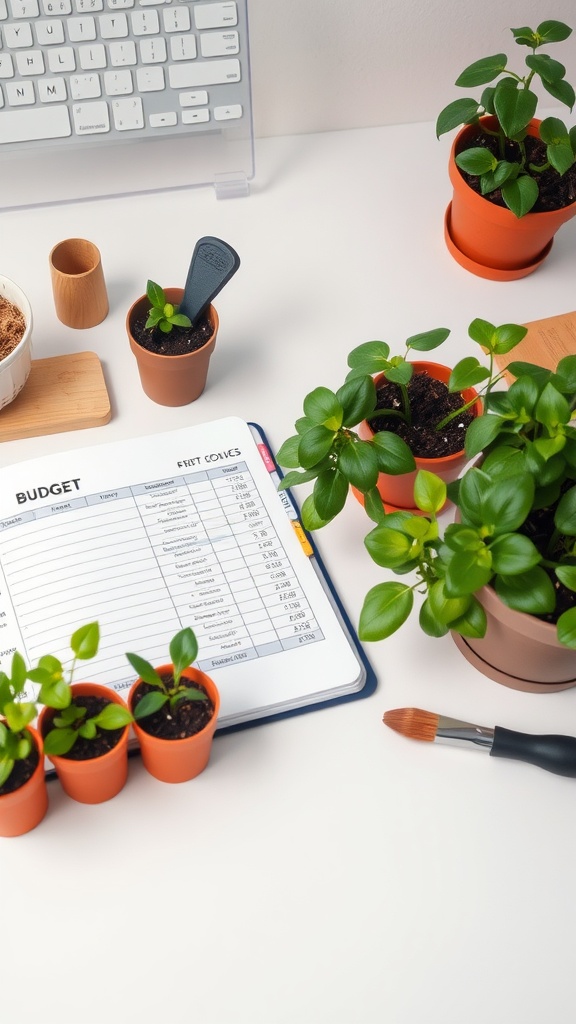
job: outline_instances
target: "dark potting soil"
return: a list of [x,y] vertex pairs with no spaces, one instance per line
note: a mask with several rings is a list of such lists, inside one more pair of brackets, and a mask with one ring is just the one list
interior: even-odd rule
[[38,751],[35,746],[27,758],[16,761],[9,777],[0,788],[0,796],[9,794],[20,788],[27,783],[32,776],[38,764],[39,758]]
[[163,355],[182,355],[202,348],[210,339],[213,333],[213,329],[207,317],[203,316],[192,327],[173,327],[170,333],[166,334],[156,328],[145,328],[148,317],[147,313],[135,318],[131,325],[131,330],[134,338],[142,347],[152,352]]
[[[463,449],[466,430],[474,417],[472,412],[468,410],[455,418],[439,431],[435,428],[447,415],[463,406],[465,402],[459,393],[450,393],[446,384],[423,373],[414,373],[408,385],[408,392],[412,414],[411,426],[395,416],[375,417],[367,422],[374,432],[385,430],[393,432],[405,440],[414,455],[421,458],[438,458],[457,453]],[[403,409],[399,385],[384,380],[377,388],[377,407],[385,409]]]
[[[78,736],[71,750],[66,754],[61,756],[77,761],[86,760],[102,756],[107,753],[117,745],[124,731],[124,728],[108,730],[98,728],[96,736],[92,739],[88,739]],[[101,712],[110,702],[105,698],[87,695],[75,696],[73,701],[75,705],[86,709],[85,719],[92,718]],[[51,721],[54,715],[47,716],[48,720],[47,724],[43,727],[44,735],[48,732]]]
[[[539,196],[531,212],[543,212],[561,209],[576,201],[576,163],[561,176],[552,168],[532,175],[539,185]],[[460,147],[460,151],[474,147],[487,148],[500,160],[498,140],[478,127],[476,135],[468,135],[465,146]],[[525,145],[527,157],[527,166],[531,163],[540,166],[546,163],[546,147],[542,141],[531,136],[526,136]],[[460,169],[461,174],[469,186],[480,195],[480,185],[478,176],[468,174]],[[505,159],[512,160],[518,159],[519,149],[517,143],[507,143],[505,149]],[[499,206],[505,206],[501,191],[497,189],[483,197]]]
[[[138,720],[138,725],[147,732],[154,736],[164,739],[181,739],[194,735],[199,732],[208,724],[214,713],[214,706],[208,695],[206,700],[192,700],[182,699],[172,709],[168,702],[155,713]],[[134,703],[134,707],[142,697],[156,688],[142,681],[137,688]],[[190,681],[190,685],[200,690],[207,695],[207,691],[202,684]],[[161,679],[173,686],[173,679],[171,675],[162,674]]]

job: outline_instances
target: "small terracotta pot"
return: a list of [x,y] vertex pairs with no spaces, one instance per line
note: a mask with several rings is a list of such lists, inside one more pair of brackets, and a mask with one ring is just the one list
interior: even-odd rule
[[32,359],[32,312],[27,298],[21,289],[11,280],[0,275],[0,297],[11,303],[19,309],[24,317],[26,326],[24,334],[18,344],[9,355],[0,360],[0,409],[14,400],[23,388],[30,374]]
[[[418,470],[425,470],[435,473],[447,483],[457,478],[467,461],[464,450],[439,459],[415,458],[416,470],[408,473],[395,475],[382,473],[378,477],[377,488],[388,512],[406,508],[420,515],[420,510],[414,507],[414,484]],[[452,371],[448,366],[427,361],[413,361],[414,373],[425,373],[447,385]],[[470,411],[477,416],[482,414],[482,403],[474,388],[468,388],[461,393],[465,402],[477,399]],[[358,434],[362,440],[372,440],[374,433],[366,420],[357,426]],[[385,375],[380,374],[375,379],[376,388]],[[363,503],[363,496],[353,487],[356,497]]]
[[475,595],[484,608],[487,618],[486,636],[478,640],[452,633],[454,641],[467,660],[488,677],[511,688],[525,692],[544,693],[555,692],[576,686],[576,652],[559,643],[555,625],[544,622],[534,616],[511,609],[501,601],[492,586],[485,586]]
[[[105,802],[118,794],[126,783],[128,771],[128,759],[127,750],[129,730],[128,724],[115,747],[102,756],[83,760],[75,760],[63,755],[48,755],[56,771],[62,787],[69,797],[81,803],[94,804]],[[93,696],[102,698],[125,707],[125,702],[115,691],[95,683],[79,683],[72,686],[73,699],[78,696]],[[44,707],[39,716],[39,730],[44,737],[48,730],[50,721],[54,714],[54,709]]]
[[[140,746],[143,763],[148,772],[158,780],[169,783],[178,783],[188,781],[201,773],[208,763],[220,708],[220,697],[216,685],[210,677],[198,669],[189,668],[181,675],[193,684],[202,684],[214,706],[213,716],[204,728],[196,734],[186,738],[169,740],[156,737],[147,732],[140,723],[135,722],[133,727]],[[128,707],[134,713],[133,704],[135,693],[142,680],[138,678],[131,688],[128,698]],[[173,666],[169,664],[156,668],[158,674],[173,672]]]
[[[519,219],[506,207],[496,205],[476,192],[467,184],[455,162],[455,156],[466,148],[466,141],[475,131],[475,126],[465,126],[454,139],[449,162],[449,174],[453,189],[453,199],[446,212],[445,221],[445,241],[451,254],[461,266],[484,279],[505,281],[522,278],[533,272],[549,254],[556,231],[576,214],[576,202],[556,211],[530,212]],[[540,120],[534,119],[527,130],[530,135],[537,136]],[[493,129],[498,123],[494,116],[486,116],[480,121]]]
[[0,797],[0,837],[14,837],[27,833],[36,827],[42,820],[46,813],[48,805],[48,796],[45,775],[45,769],[41,737],[38,731],[32,727],[27,727],[40,754],[38,764],[31,778],[20,788]]
[[[142,347],[132,336],[131,327],[134,318],[147,313],[150,307],[150,300],[144,294],[133,304],[128,312],[126,320],[126,328],[131,349],[137,361],[142,387],[147,396],[159,404],[172,407],[186,405],[196,400],[205,389],[210,359],[215,346],[219,324],[217,312],[211,304],[208,308],[207,317],[213,329],[212,335],[205,345],[194,351],[180,355],[165,355],[152,352]],[[185,291],[181,288],[166,288],[165,293],[168,302],[178,306],[181,302]]]

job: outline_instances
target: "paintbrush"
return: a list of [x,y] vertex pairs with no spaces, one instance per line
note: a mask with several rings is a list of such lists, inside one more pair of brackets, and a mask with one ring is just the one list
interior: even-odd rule
[[388,711],[383,715],[383,722],[394,730],[410,738],[424,741],[444,743],[457,746],[476,747],[488,752],[492,756],[523,761],[562,776],[576,778],[576,738],[562,735],[533,735],[510,730],[500,727],[488,728],[415,708],[401,708]]

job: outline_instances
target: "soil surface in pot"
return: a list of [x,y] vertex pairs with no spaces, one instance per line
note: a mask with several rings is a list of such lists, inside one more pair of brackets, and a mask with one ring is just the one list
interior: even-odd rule
[[[207,696],[207,700],[180,700],[173,709],[168,702],[155,713],[138,720],[138,726],[150,734],[162,739],[183,739],[196,734],[204,728],[212,718],[214,711],[214,706],[202,684],[190,681],[190,685],[201,691]],[[135,708],[140,699],[150,692],[158,689],[142,681],[135,691],[133,704]],[[174,678],[170,675],[162,674],[161,678],[171,686]]]
[[14,304],[3,298],[0,298],[0,360],[4,359],[14,350],[21,340],[25,332],[26,326],[24,315]]
[[27,758],[15,761],[11,774],[0,788],[0,797],[13,792],[25,785],[32,776],[38,764],[39,758],[39,754],[35,745]]
[[[561,209],[576,201],[576,163],[561,176],[552,168],[532,175],[539,185],[539,196],[531,212],[543,212]],[[461,147],[460,152],[473,147],[487,148],[499,159],[498,140],[479,128],[476,134],[467,137],[465,146]],[[532,163],[539,167],[547,162],[546,147],[542,141],[528,135],[525,140],[525,147],[527,155],[527,166]],[[458,170],[469,186],[480,195],[481,193],[479,177]],[[505,149],[505,159],[512,160],[518,159],[519,149],[517,143],[507,143]],[[482,197],[500,206],[505,206],[501,191],[498,189]]]
[[[123,727],[118,729],[110,730],[98,729],[96,736],[92,739],[86,739],[79,736],[76,740],[71,750],[65,755],[58,755],[71,760],[80,761],[100,757],[107,753],[117,745],[121,738],[124,731]],[[74,698],[73,702],[75,706],[86,708],[86,719],[94,717],[108,705],[110,701],[101,697],[86,695],[79,695]],[[47,723],[43,725],[44,737],[50,730],[49,726],[56,712],[47,716]]]
[[201,348],[209,341],[213,333],[212,326],[206,316],[202,316],[194,325],[188,328],[174,327],[168,335],[156,328],[145,328],[148,317],[147,313],[134,319],[131,324],[132,335],[139,345],[149,351],[163,355],[179,355],[186,354]]
[[[460,393],[449,393],[447,385],[423,373],[414,373],[407,387],[412,413],[412,425],[395,416],[375,417],[368,421],[371,429],[375,432],[386,430],[397,434],[408,444],[414,456],[422,458],[441,458],[463,451],[466,431],[475,416],[470,409],[457,416],[439,431],[435,428],[445,417],[465,404]],[[397,384],[385,380],[377,386],[377,407],[384,409],[403,409],[401,391]]]

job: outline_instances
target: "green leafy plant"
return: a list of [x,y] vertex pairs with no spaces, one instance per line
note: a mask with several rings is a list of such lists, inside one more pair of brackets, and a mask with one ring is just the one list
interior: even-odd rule
[[164,290],[157,284],[148,279],[146,293],[151,305],[145,327],[153,329],[157,328],[162,332],[167,334],[171,332],[174,327],[191,327],[191,321],[187,316],[178,312],[178,307],[167,301]]
[[[384,416],[410,421],[411,411],[407,388],[413,373],[413,366],[406,357],[410,351],[425,352],[436,348],[445,341],[450,332],[443,327],[407,338],[404,355],[390,357],[390,345],[381,341],[368,342],[355,348],[348,356],[349,373],[344,384],[335,392],[325,387],[317,387],[304,398],[303,416],[295,422],[296,433],[282,444],[277,454],[278,463],[289,470],[279,486],[285,488],[315,480],[313,490],[302,504],[302,522],[307,529],[317,529],[334,519],[344,506],[350,485],[362,493],[367,514],[378,523],[385,515],[382,501],[376,485],[379,473],[396,474],[412,472],[416,467],[414,457],[405,441],[391,431],[377,431],[370,440],[362,440],[352,428],[362,421]],[[502,375],[495,369],[494,356],[509,352],[527,332],[520,325],[508,324],[497,327],[484,320],[476,319],[469,325],[469,335],[488,356],[489,363],[486,367],[473,355],[460,360],[451,372],[448,388],[452,394],[483,385],[477,392],[488,397]],[[382,374],[401,389],[402,409],[378,409],[374,374]],[[475,398],[436,424],[439,430],[451,419],[474,404]]]
[[33,748],[33,738],[27,727],[37,716],[37,708],[34,702],[22,700],[27,674],[26,664],[21,654],[15,652],[12,657],[10,675],[0,670],[0,787],[4,785],[12,773],[15,762],[29,757]]
[[[574,89],[565,79],[566,69],[559,61],[540,51],[543,46],[566,40],[573,30],[561,21],[546,20],[534,30],[527,27],[511,29],[515,42],[531,51],[526,57],[524,75],[509,69],[507,54],[500,53],[477,60],[462,72],[455,84],[462,88],[485,86],[480,99],[462,98],[449,103],[438,116],[436,128],[437,137],[457,127],[476,124],[480,126],[487,140],[496,139],[496,153],[487,145],[475,146],[465,149],[456,156],[456,164],[465,173],[478,176],[482,195],[488,195],[498,188],[506,205],[518,218],[533,209],[539,195],[538,180],[542,173],[551,168],[561,177],[576,162],[576,127],[568,128],[559,118],[549,117],[542,120],[538,134],[546,149],[546,160],[540,164],[531,163],[527,155],[525,142],[529,125],[536,113],[539,98],[532,88],[535,79],[539,80],[546,92],[572,110],[576,99]],[[486,114],[495,116],[498,125],[495,129],[480,120]]]
[[186,627],[177,633],[172,639],[169,646],[170,657],[174,672],[170,678],[162,678],[153,666],[139,655],[127,652],[126,657],[140,678],[155,689],[141,697],[134,709],[134,716],[137,721],[152,714],[168,703],[172,709],[182,700],[208,700],[207,695],[197,688],[191,685],[187,678],[182,678],[182,674],[197,659],[198,645],[196,637],[191,627]]
[[467,637],[484,637],[487,617],[476,595],[481,588],[490,584],[504,603],[515,610],[555,620],[559,642],[576,650],[576,427],[572,421],[576,404],[576,355],[562,359],[554,372],[532,364],[514,362],[508,367],[515,379],[508,391],[491,395],[487,413],[473,422],[466,435],[467,454],[483,458],[447,489],[458,509],[458,518],[441,533],[437,516],[446,498],[446,485],[434,474],[419,472],[415,486],[415,503],[425,516],[401,512],[388,515],[365,538],[366,549],[375,563],[400,575],[413,574],[413,582],[387,581],[376,585],[367,593],[361,613],[359,632],[363,640],[382,640],[396,631],[411,614],[416,592],[424,596],[419,613],[420,628],[430,636],[442,636],[450,630]]
[[96,621],[76,629],[71,638],[70,645],[73,656],[67,679],[62,661],[51,655],[45,655],[39,659],[37,667],[29,670],[27,675],[30,680],[40,685],[38,699],[41,704],[58,711],[51,721],[49,730],[44,738],[44,750],[47,755],[65,755],[71,750],[79,737],[88,740],[96,739],[99,730],[113,730],[124,727],[132,721],[132,716],[126,708],[111,701],[95,716],[87,719],[87,710],[74,700],[71,685],[77,661],[93,659],[98,650],[100,638],[99,626]]

